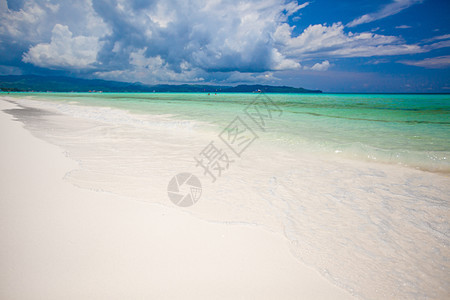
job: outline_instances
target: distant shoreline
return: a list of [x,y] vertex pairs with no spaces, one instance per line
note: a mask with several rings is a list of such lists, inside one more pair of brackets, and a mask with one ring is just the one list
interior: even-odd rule
[[[8,94],[12,93],[16,94],[25,93],[43,93],[41,94],[49,93],[49,94],[53,93],[57,94],[58,93],[88,94],[125,94],[129,93],[148,94],[166,94],[170,93],[185,94],[205,94],[209,92],[132,92],[126,91],[120,92],[104,92],[106,91],[98,92],[86,92],[64,91],[10,91],[0,90],[0,94]],[[450,93],[436,93],[432,92],[428,93],[419,93],[421,92],[414,93],[392,92],[375,92],[371,93],[365,92],[321,92],[313,93],[315,92],[307,93],[302,93],[280,92],[263,92],[269,94],[310,94],[333,95],[450,95]],[[252,92],[215,92],[218,94],[259,94]]]
[[262,92],[267,93],[322,93],[322,90],[312,90],[299,87],[262,85],[260,84],[249,85],[243,84],[235,86],[231,86],[190,84],[181,84],[177,85],[167,84],[148,85],[140,83],[135,83],[112,81],[97,79],[83,79],[59,76],[54,76],[50,77],[33,75],[8,75],[6,76],[0,76],[0,90],[8,92],[26,92],[30,91],[41,92],[45,92],[49,91],[56,92],[131,92],[135,93],[144,92],[148,93],[157,92],[220,93],[258,93]]

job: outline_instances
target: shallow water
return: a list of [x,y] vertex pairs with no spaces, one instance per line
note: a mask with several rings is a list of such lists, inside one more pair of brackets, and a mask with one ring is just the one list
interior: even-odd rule
[[[272,121],[269,128],[270,134],[265,135],[265,141],[280,143],[290,147],[300,147],[304,150],[342,156],[349,158],[399,164],[434,172],[450,172],[449,154],[450,150],[450,95],[429,95],[369,94],[358,95],[350,94],[267,94],[269,101],[273,101],[282,112],[282,117]],[[80,105],[114,107],[140,114],[165,114],[181,120],[202,121],[206,128],[211,126],[217,131],[224,127],[246,107],[258,98],[258,94],[221,94],[217,95],[176,93],[158,94],[50,94],[44,93],[31,96],[38,99],[42,97],[60,103],[76,102]]]
[[[448,176],[449,130],[449,98],[441,95],[268,95],[276,105],[262,129],[245,113],[244,109],[261,95],[137,94],[59,94],[31,95],[15,95],[15,101],[26,109],[10,111],[36,135],[60,146],[73,158],[80,162],[80,168],[67,174],[66,179],[81,187],[132,196],[137,200],[172,205],[167,196],[167,185],[171,177],[181,172],[191,172],[200,178],[203,188],[201,200],[186,211],[209,221],[258,225],[284,235],[296,257],[315,268],[331,281],[360,297],[369,299],[390,298],[403,299],[446,298],[450,293],[449,279],[450,181]],[[218,136],[237,115],[259,136],[239,156],[235,155]],[[212,141],[234,160],[214,183],[193,160]]]

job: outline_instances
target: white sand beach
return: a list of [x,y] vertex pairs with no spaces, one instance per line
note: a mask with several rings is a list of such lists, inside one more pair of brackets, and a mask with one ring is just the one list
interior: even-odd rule
[[450,21],[450,1],[400,0],[371,1],[227,0],[91,0],[71,1],[49,0],[0,0],[0,259],[0,300],[131,299],[341,299],[450,300]]
[[288,243],[284,237],[256,226],[219,224],[201,220],[192,216],[175,206],[148,203],[110,193],[78,188],[63,178],[67,172],[79,167],[77,163],[64,155],[64,150],[35,137],[3,110],[17,108],[15,104],[1,100],[0,109],[0,216],[0,298],[7,299],[351,299],[350,294],[332,284],[313,269],[300,263],[290,252]]

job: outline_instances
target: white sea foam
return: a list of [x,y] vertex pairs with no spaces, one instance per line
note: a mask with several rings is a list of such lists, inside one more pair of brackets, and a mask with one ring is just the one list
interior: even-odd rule
[[266,143],[263,135],[238,158],[233,156],[234,161],[214,184],[193,159],[212,140],[226,151],[226,146],[220,143],[215,133],[199,130],[194,121],[180,122],[168,116],[142,116],[115,109],[35,101],[19,101],[23,105],[62,113],[43,115],[37,119],[22,117],[28,128],[37,135],[66,149],[71,157],[80,162],[80,168],[65,175],[67,180],[81,187],[132,196],[138,201],[153,202],[171,205],[166,193],[167,184],[174,174],[186,171],[196,174],[202,182],[204,192],[199,202],[185,211],[207,220],[217,222],[256,224],[285,235],[295,256],[318,270],[331,281],[364,298],[375,299],[445,298],[449,295],[450,241],[450,182],[447,176],[391,165],[351,160],[334,156],[314,155],[297,147],[295,151]]

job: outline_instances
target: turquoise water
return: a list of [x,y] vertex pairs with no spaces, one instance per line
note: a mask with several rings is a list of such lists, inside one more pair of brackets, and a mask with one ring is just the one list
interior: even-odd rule
[[[450,172],[449,156],[450,152],[450,95],[402,94],[266,94],[282,111],[281,117],[274,113],[264,132],[264,141],[277,143],[292,148],[355,159],[397,164],[434,172]],[[61,102],[75,102],[80,105],[113,107],[140,114],[164,114],[176,119],[204,121],[201,124],[208,124],[205,129],[221,131],[238,114],[251,125],[256,125],[244,114],[245,107],[260,97],[260,94],[231,94],[159,93],[140,94],[122,93],[39,93],[25,95],[47,100]],[[15,94],[20,98],[25,94]]]
[[[206,221],[258,225],[284,236],[293,255],[319,272],[327,279],[363,299],[445,299],[450,291],[448,276],[450,268],[449,179],[450,168],[447,158],[450,151],[449,127],[450,95],[412,95],[296,94],[218,94],[28,94],[11,94],[4,98],[23,107],[9,112],[36,136],[61,147],[68,156],[80,164],[64,176],[65,180],[79,187],[121,195],[145,202],[172,205],[167,195],[167,186],[172,177],[181,172],[191,172],[202,181],[202,196],[198,203],[185,210]],[[196,164],[194,159],[211,140],[228,152],[217,136],[237,116],[241,117],[259,137],[240,158],[230,155],[234,162],[215,183]],[[254,102],[262,100],[269,104],[271,115],[262,131],[244,111]]]

